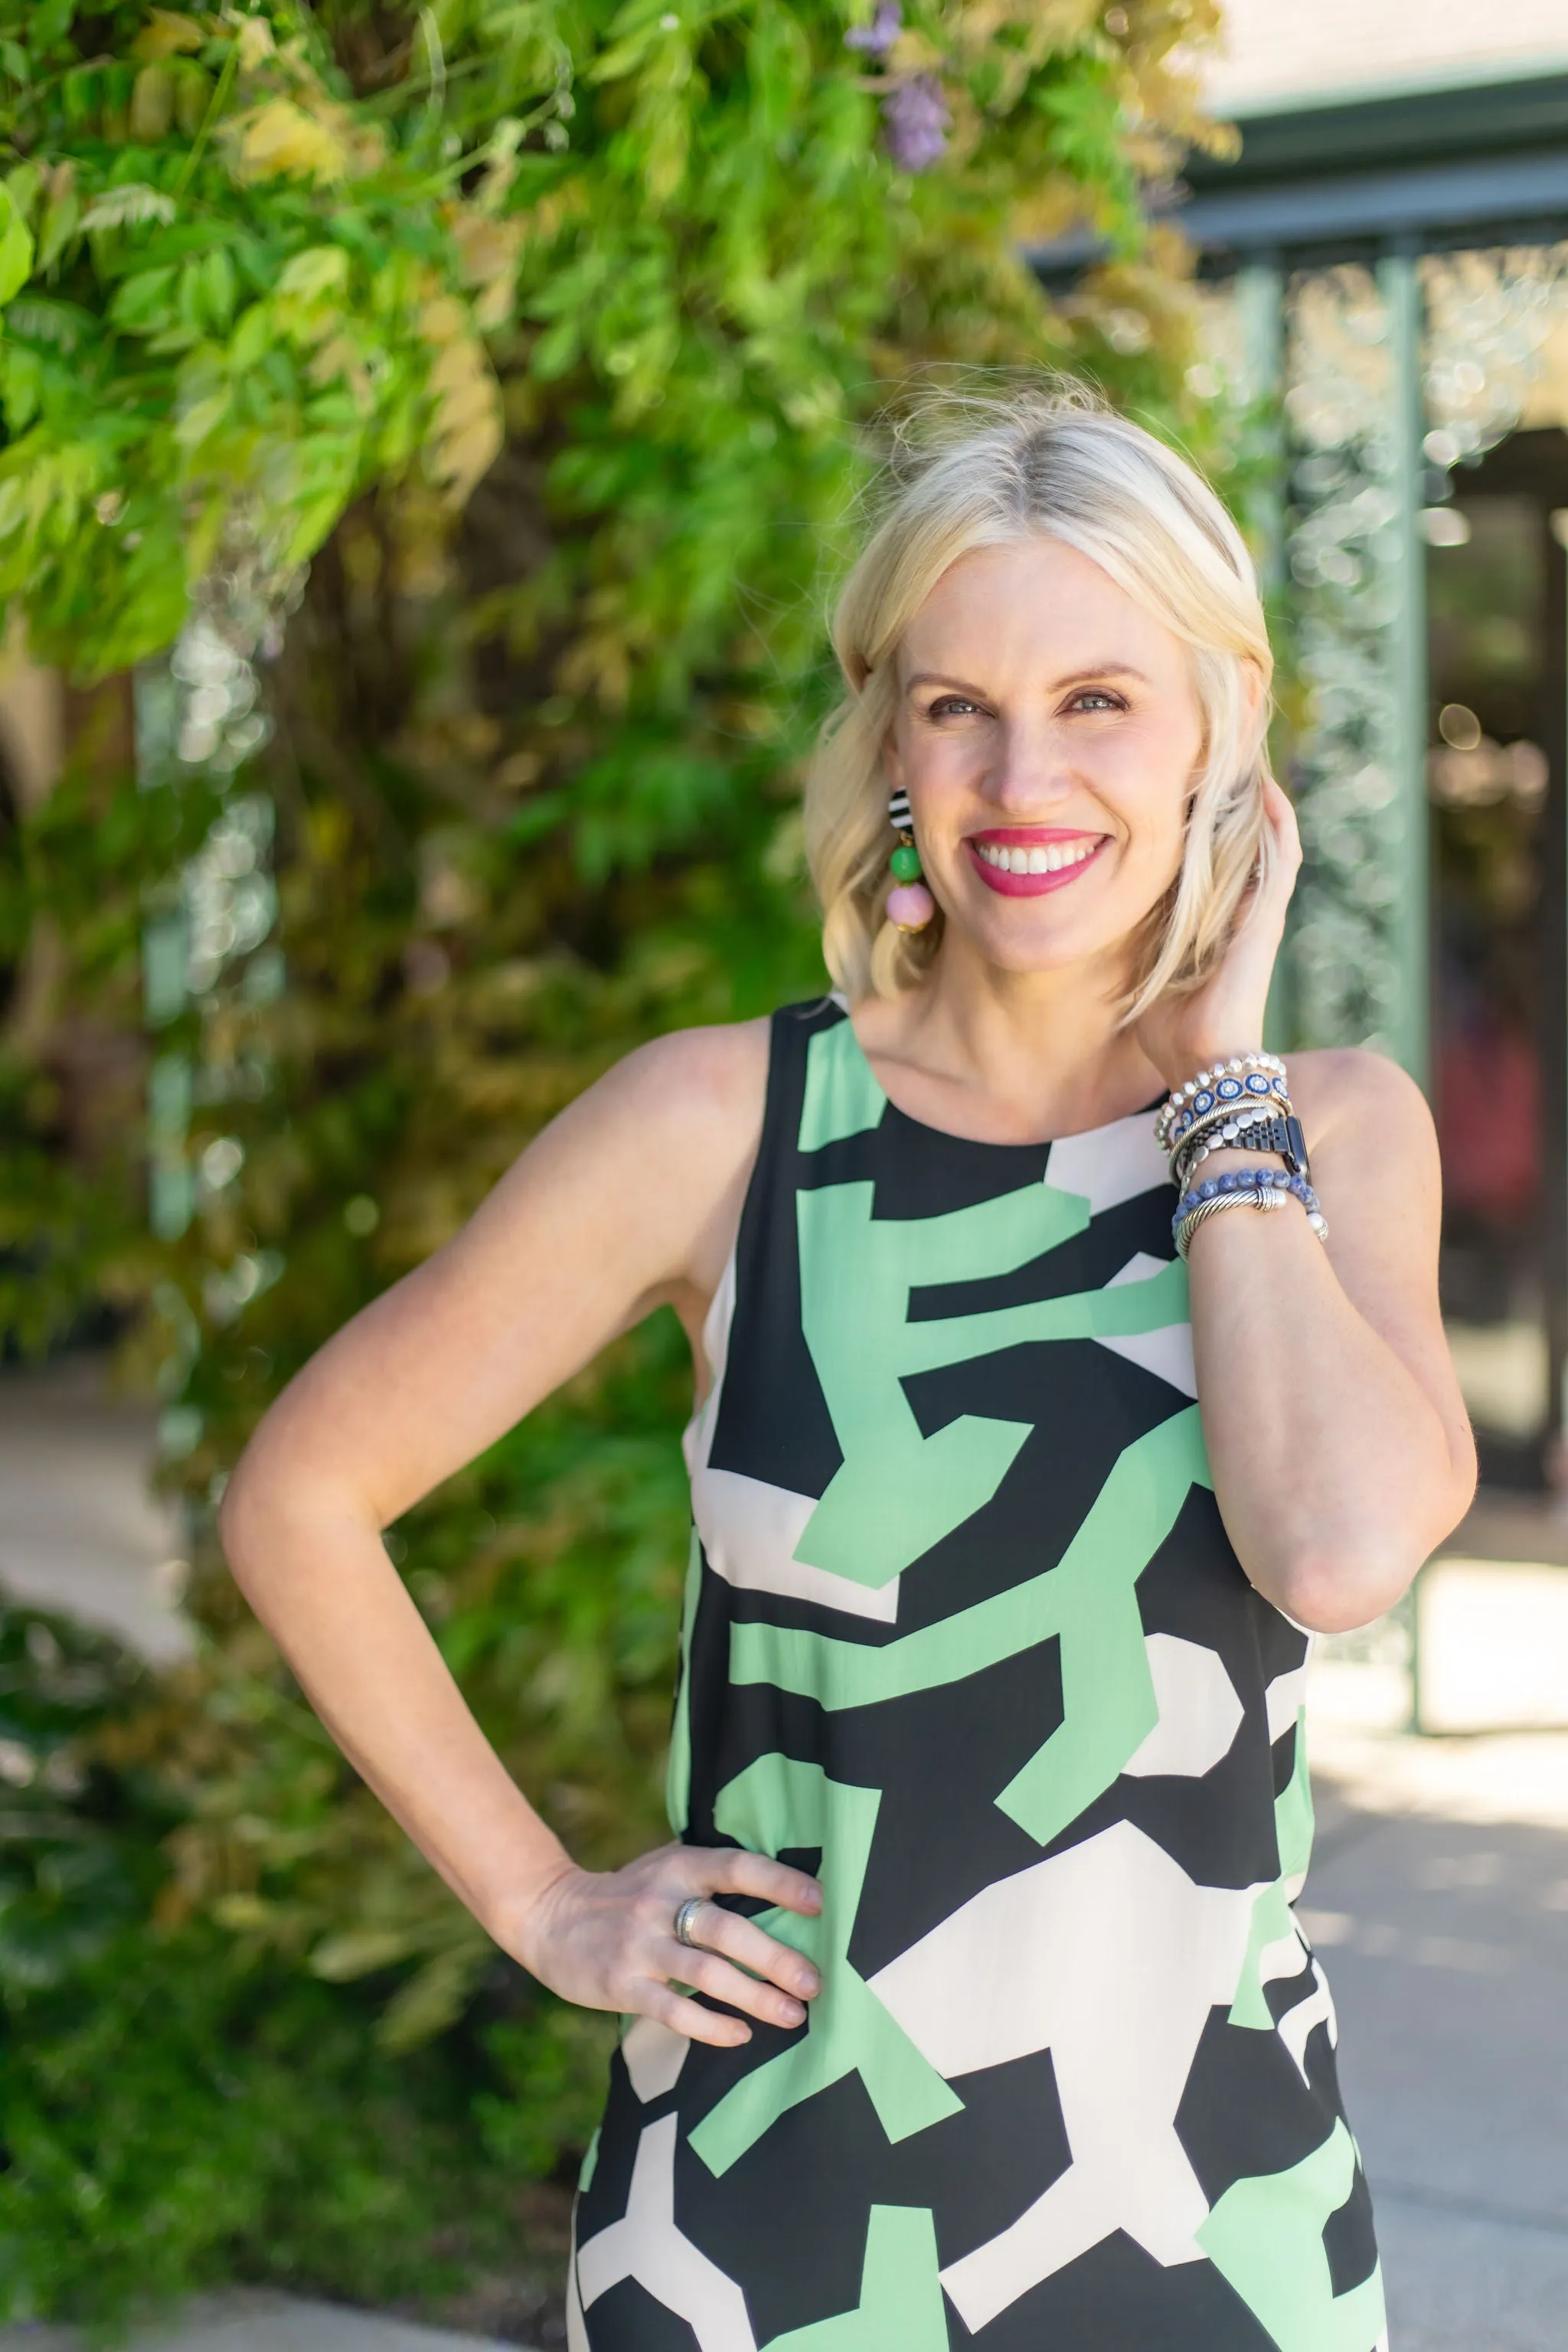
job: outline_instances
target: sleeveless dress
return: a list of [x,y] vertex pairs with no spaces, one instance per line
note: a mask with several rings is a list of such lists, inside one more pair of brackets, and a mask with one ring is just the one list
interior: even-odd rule
[[759,2023],[739,2050],[693,2043],[649,2019],[627,2020],[578,2192],[567,2300],[574,2352],[1373,2352],[1387,2342],[1369,2197],[1337,2089],[1331,1996],[1295,1911],[1312,1834],[1301,1716],[1308,1636],[1248,1584],[1218,1516],[1196,1408],[1185,1272],[1171,1244],[1172,1190],[1146,1113],[1046,1145],[992,1145],[924,1127],[889,1104],[835,999],[775,1013],[761,1151],[705,1337],[714,1383],[685,1436],[695,1516],[668,1788],[672,1827],[689,1843],[742,1843],[820,1874],[820,1918],[733,1903],[819,1966],[824,1988],[795,2030]]

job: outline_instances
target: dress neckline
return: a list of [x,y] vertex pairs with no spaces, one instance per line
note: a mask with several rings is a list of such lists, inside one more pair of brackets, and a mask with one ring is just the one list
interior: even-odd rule
[[984,1150],[1011,1152],[1041,1152],[1059,1143],[1076,1142],[1109,1132],[1132,1119],[1153,1116],[1164,1097],[1163,1090],[1145,1104],[1122,1116],[1067,1135],[1015,1142],[965,1136],[927,1122],[902,1109],[889,1094],[856,1032],[847,1003],[836,990],[830,1001],[837,1006],[865,1075],[885,1106],[910,1128],[944,1142]]

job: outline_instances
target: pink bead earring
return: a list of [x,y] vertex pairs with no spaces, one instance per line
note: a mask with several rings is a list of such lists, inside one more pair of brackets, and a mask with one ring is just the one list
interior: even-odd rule
[[889,795],[889,818],[900,838],[890,854],[889,866],[896,886],[889,891],[886,905],[887,918],[901,931],[913,934],[926,928],[936,912],[935,902],[921,877],[922,868],[912,829],[912,812],[906,792],[901,787]]

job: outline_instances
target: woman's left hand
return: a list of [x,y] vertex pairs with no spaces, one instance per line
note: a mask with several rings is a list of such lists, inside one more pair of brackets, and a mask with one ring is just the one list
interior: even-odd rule
[[1136,1024],[1138,1042],[1169,1086],[1177,1087],[1214,1061],[1259,1047],[1263,1039],[1265,1007],[1284,928],[1286,911],[1302,859],[1295,811],[1280,786],[1270,778],[1264,783],[1264,809],[1268,847],[1265,876],[1242,902],[1229,946],[1206,981],[1191,993],[1163,995]]

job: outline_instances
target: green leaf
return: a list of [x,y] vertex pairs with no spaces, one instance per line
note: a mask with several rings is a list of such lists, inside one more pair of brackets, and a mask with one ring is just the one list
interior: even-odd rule
[[403,1960],[418,1948],[418,1937],[403,1927],[372,1927],[347,1928],[321,1941],[311,1952],[310,1963],[313,1974],[328,1981],[348,1981]]
[[7,429],[13,436],[24,430],[37,414],[41,395],[43,378],[42,363],[36,352],[13,341],[0,361],[0,381],[3,384],[5,415]]
[[217,246],[207,255],[202,268],[202,291],[209,323],[215,331],[226,330],[232,319],[237,289],[234,263],[226,247]]
[[267,304],[257,302],[250,304],[242,313],[228,345],[228,362],[235,374],[241,375],[252,369],[268,347],[273,335],[273,321]]
[[109,307],[110,324],[124,332],[141,335],[151,334],[172,323],[176,314],[176,271],[170,266],[136,273],[123,281]]
[[141,226],[154,223],[163,225],[172,222],[176,212],[173,198],[162,191],[145,183],[125,183],[104,192],[87,208],[82,220],[83,230],[93,231]]
[[410,1980],[399,1988],[384,2012],[378,2027],[378,2041],[391,2052],[406,2052],[458,2022],[489,1956],[476,1937],[454,1951],[439,1954],[428,1960]]
[[5,174],[4,184],[12,197],[16,209],[25,223],[31,225],[42,181],[40,167],[36,163],[28,162],[16,166]]
[[26,486],[21,478],[13,475],[0,481],[0,540],[6,538],[25,520],[27,509]]
[[9,340],[23,338],[47,345],[67,355],[95,333],[98,322],[81,308],[40,294],[16,298],[6,317]]
[[228,413],[231,404],[229,392],[224,391],[207,396],[195,402],[180,415],[174,427],[175,439],[186,448],[195,448],[214,432]]
[[351,257],[340,244],[315,245],[293,256],[281,273],[278,282],[278,294],[313,303],[330,293],[339,293],[347,284]]
[[29,31],[39,53],[47,55],[67,38],[79,10],[76,0],[33,0],[33,4],[25,12],[29,21]]
[[0,185],[0,307],[8,304],[31,275],[34,255],[34,241],[8,189]]
[[74,173],[57,181],[46,204],[39,233],[37,266],[41,271],[50,268],[79,227],[81,215],[80,200]]

